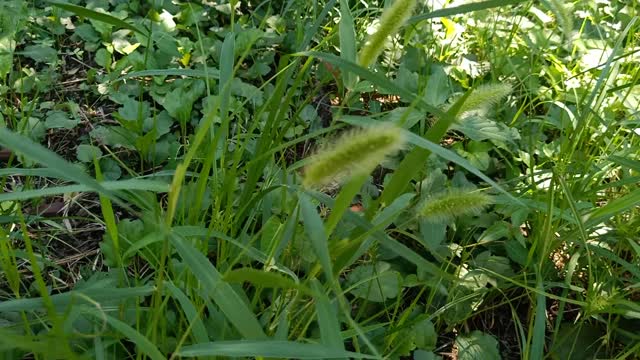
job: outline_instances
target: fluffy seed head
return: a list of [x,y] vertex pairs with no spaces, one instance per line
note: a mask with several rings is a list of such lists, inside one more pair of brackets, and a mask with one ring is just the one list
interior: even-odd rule
[[341,182],[352,176],[368,174],[388,156],[402,148],[404,144],[404,137],[401,129],[391,125],[379,125],[371,127],[348,132],[332,143],[323,147],[317,154],[313,156],[309,164],[305,169],[303,185],[307,187],[319,187],[336,181]]
[[360,51],[358,61],[361,66],[368,67],[375,62],[377,58],[383,50],[386,38],[395,34],[405,23],[409,18],[415,8],[417,0],[396,0],[391,6],[385,9],[380,19],[379,25],[375,32],[369,36],[364,46]]
[[492,198],[486,194],[476,191],[467,191],[455,190],[436,195],[428,199],[419,207],[418,212],[420,216],[424,217],[430,221],[436,223],[445,223],[449,222],[457,217],[465,215],[475,215],[479,213],[488,205],[492,203]]
[[512,85],[505,83],[499,84],[486,84],[478,87],[468,96],[458,113],[458,118],[471,111],[479,111],[484,112],[488,111],[489,107],[497,103],[512,92]]

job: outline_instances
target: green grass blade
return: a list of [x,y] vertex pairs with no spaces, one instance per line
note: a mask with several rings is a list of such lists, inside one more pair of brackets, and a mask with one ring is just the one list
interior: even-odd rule
[[61,174],[50,169],[46,168],[35,168],[31,169],[17,168],[6,168],[4,169],[0,169],[0,176],[32,176],[43,177],[56,178],[60,178]]
[[[122,300],[137,297],[144,297],[152,294],[155,289],[153,286],[141,286],[143,287],[125,288],[108,288],[92,287],[88,289],[78,291],[74,290],[64,293],[50,296],[52,302],[55,307],[62,308],[71,304],[86,303],[91,306],[92,302],[100,303],[110,301]],[[22,299],[6,300],[0,303],[0,312],[23,311],[41,310],[45,304],[43,298],[32,298],[26,299]],[[89,299],[93,302],[88,301]]]
[[[351,13],[348,0],[340,0],[340,20],[339,27],[340,49],[340,57],[351,62],[356,63],[356,56],[357,52],[356,45],[356,37],[354,24],[354,20]],[[347,73],[342,76],[344,87],[348,89],[353,89],[357,81],[357,76],[352,73]]]
[[301,284],[296,283],[296,281],[273,272],[268,272],[251,268],[245,267],[239,269],[231,270],[224,275],[224,281],[232,283],[241,283],[248,282],[257,287],[277,288],[286,289],[295,289],[303,293],[308,294],[312,293],[311,289]]
[[[370,234],[374,240],[386,247],[392,252],[399,256],[404,258],[415,265],[419,268],[431,274],[444,277],[444,278],[453,280],[456,279],[453,275],[445,273],[439,267],[428,261],[418,254],[403,244],[393,239],[378,227],[372,224],[364,218],[354,213],[346,212],[345,219],[361,228],[366,233]],[[309,192],[310,195],[329,206],[333,206],[333,200],[325,194],[317,192]],[[369,246],[373,246],[372,242]]]
[[[116,217],[114,213],[112,203],[110,199],[102,194],[99,194],[99,198],[101,210],[103,216],[106,229],[106,232],[109,236],[113,246],[118,265],[123,266],[120,248],[119,235],[119,231],[116,222]],[[98,159],[94,157],[93,161],[96,174],[96,178],[99,182],[104,180]]]
[[629,273],[633,275],[636,279],[640,279],[640,267],[629,262],[623,259],[614,253],[609,250],[599,246],[588,244],[588,248],[598,256],[598,257],[610,260],[613,263],[617,263]]
[[283,341],[221,341],[187,346],[177,352],[178,356],[189,357],[214,356],[241,357],[257,357],[280,358],[307,359],[322,359],[343,358],[366,359],[375,359],[376,357],[369,355],[362,354],[340,350],[317,344],[306,344],[297,342]]
[[135,26],[108,14],[95,11],[84,7],[61,2],[49,1],[49,3],[56,7],[73,13],[79,16],[103,22],[114,26],[118,28],[122,28],[131,30],[136,32],[144,36],[149,36],[148,32],[146,32]]
[[166,360],[167,357],[161,353],[155,345],[147,338],[135,329],[123,322],[105,313],[96,310],[92,311],[86,311],[93,316],[99,321],[105,321],[113,328],[126,336],[126,338],[136,345],[138,351],[145,354],[154,360]]
[[250,258],[263,264],[268,263],[268,256],[264,253],[257,249],[246,245],[237,240],[219,232],[209,230],[205,228],[197,226],[176,226],[171,230],[183,237],[200,237],[205,239],[214,238],[227,242],[236,246],[243,250],[245,255],[249,256]]
[[99,191],[94,187],[86,185],[72,185],[52,187],[34,190],[25,190],[8,193],[4,193],[0,194],[0,201],[18,201],[44,197],[68,193],[81,192],[108,192],[124,190],[131,190],[150,191],[160,193],[164,193],[168,191],[168,184],[159,181],[134,179],[129,180],[115,181],[106,181],[97,184],[105,191]]
[[171,242],[193,274],[200,282],[202,287],[208,291],[211,298],[218,306],[227,318],[246,339],[262,339],[266,337],[261,325],[251,310],[247,307],[242,299],[228,283],[224,282],[222,276],[206,257],[192,246],[190,242],[174,233],[171,237]]
[[322,343],[328,347],[333,349],[344,350],[344,342],[340,333],[340,325],[338,321],[338,316],[328,297],[324,292],[320,284],[317,280],[313,280],[312,286],[315,291],[316,308],[317,318],[320,330],[321,338]]
[[172,283],[167,281],[165,284],[166,288],[173,298],[177,300],[181,307],[188,321],[195,340],[199,343],[202,343],[210,341],[206,329],[202,320],[202,315],[200,311],[199,313],[194,305],[182,290],[181,290]]
[[608,219],[640,204],[640,189],[638,189],[624,196],[614,200],[608,203],[604,206],[596,209],[589,215],[588,220],[585,225],[586,228],[597,225],[602,222]]
[[609,159],[617,164],[624,166],[630,169],[640,172],[640,161],[618,156],[613,155],[615,156],[610,156]]
[[220,102],[219,109],[222,123],[226,122],[228,107],[231,95],[231,82],[233,79],[233,72],[235,56],[234,57],[235,41],[235,33],[228,33],[224,40],[220,56],[220,75],[219,90]]
[[140,77],[167,76],[182,76],[198,78],[211,78],[216,79],[220,77],[220,74],[218,70],[213,68],[208,68],[205,72],[204,70],[188,69],[179,69],[154,69],[130,72],[116,79],[115,81],[120,81],[132,78]]
[[165,240],[163,233],[159,231],[157,231],[148,234],[141,238],[136,238],[134,242],[129,246],[122,256],[123,260],[132,257],[142,249],[147,247],[152,244],[161,242]]
[[52,171],[58,174],[59,178],[65,179],[79,183],[95,191],[114,196],[112,192],[106,189],[94,179],[85,173],[76,166],[66,161],[58,155],[41,145],[24,136],[19,135],[5,128],[0,127],[0,145],[24,155],[28,158],[37,162],[47,167]]
[[526,2],[528,0],[488,0],[490,1],[477,2],[461,5],[454,7],[436,10],[428,13],[415,16],[409,19],[407,23],[409,24],[418,22],[423,20],[430,19],[453,16],[466,13],[511,5],[515,5]]
[[544,290],[541,279],[538,282],[537,288],[539,292],[536,296],[536,308],[533,332],[530,355],[529,359],[543,359],[544,357],[545,333],[547,317],[546,316],[546,296],[543,294]]
[[312,246],[327,277],[327,281],[332,281],[333,277],[332,265],[329,252],[327,236],[321,219],[315,207],[311,202],[310,197],[301,191],[298,195],[302,218],[303,219],[305,232],[309,238]]

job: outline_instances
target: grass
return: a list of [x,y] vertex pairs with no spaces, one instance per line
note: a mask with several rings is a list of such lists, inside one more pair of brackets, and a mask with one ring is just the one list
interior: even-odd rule
[[363,1],[229,3],[113,1],[25,2],[14,0],[0,4],[0,345],[3,359],[167,359],[190,358],[539,359],[639,358],[640,278],[640,133],[637,52],[638,6],[632,2],[484,1],[441,6],[429,1],[405,8],[391,2]]

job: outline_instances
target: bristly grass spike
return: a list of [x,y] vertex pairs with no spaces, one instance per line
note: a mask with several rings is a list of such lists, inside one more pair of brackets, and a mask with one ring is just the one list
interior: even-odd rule
[[422,204],[418,206],[418,214],[431,222],[438,223],[446,223],[451,221],[458,217],[465,215],[477,215],[493,201],[490,196],[478,191],[473,191],[457,189],[458,190],[451,190],[432,196],[425,200]]
[[396,0],[391,6],[384,10],[383,14],[381,15],[379,24],[375,32],[369,36],[364,46],[360,51],[358,58],[358,63],[363,67],[368,67],[372,65],[383,51],[385,42],[388,37],[394,35],[404,25],[411,15],[416,6],[417,0]]
[[303,185],[308,188],[320,187],[336,181],[341,182],[352,176],[368,174],[389,156],[402,148],[405,141],[402,129],[392,125],[385,124],[366,128],[349,131],[336,140],[324,146],[312,157],[311,162],[305,169]]

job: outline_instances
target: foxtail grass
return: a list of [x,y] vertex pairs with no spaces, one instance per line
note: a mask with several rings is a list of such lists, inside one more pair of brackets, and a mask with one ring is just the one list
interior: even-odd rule
[[458,112],[458,118],[464,117],[464,115],[473,112],[486,113],[490,107],[498,103],[512,92],[512,86],[507,83],[503,83],[499,84],[488,84],[482,85],[473,90],[461,107]]
[[451,190],[451,191],[440,193],[429,198],[420,205],[418,209],[418,215],[434,223],[447,223],[453,221],[455,218],[466,215],[477,215],[490,204],[492,203],[491,197],[483,193],[477,191],[457,190]]
[[364,175],[369,173],[389,156],[402,148],[404,144],[404,137],[401,129],[390,125],[381,125],[363,129],[350,131],[335,141],[324,146],[317,154],[313,156],[309,165],[305,167],[303,185],[308,188],[315,188],[335,182],[341,183],[353,176]]
[[384,10],[379,23],[378,27],[374,33],[369,36],[364,46],[359,53],[358,64],[364,67],[368,67],[372,65],[383,51],[385,42],[388,37],[397,33],[400,28],[404,25],[411,15],[416,6],[416,0],[396,0],[391,6]]

